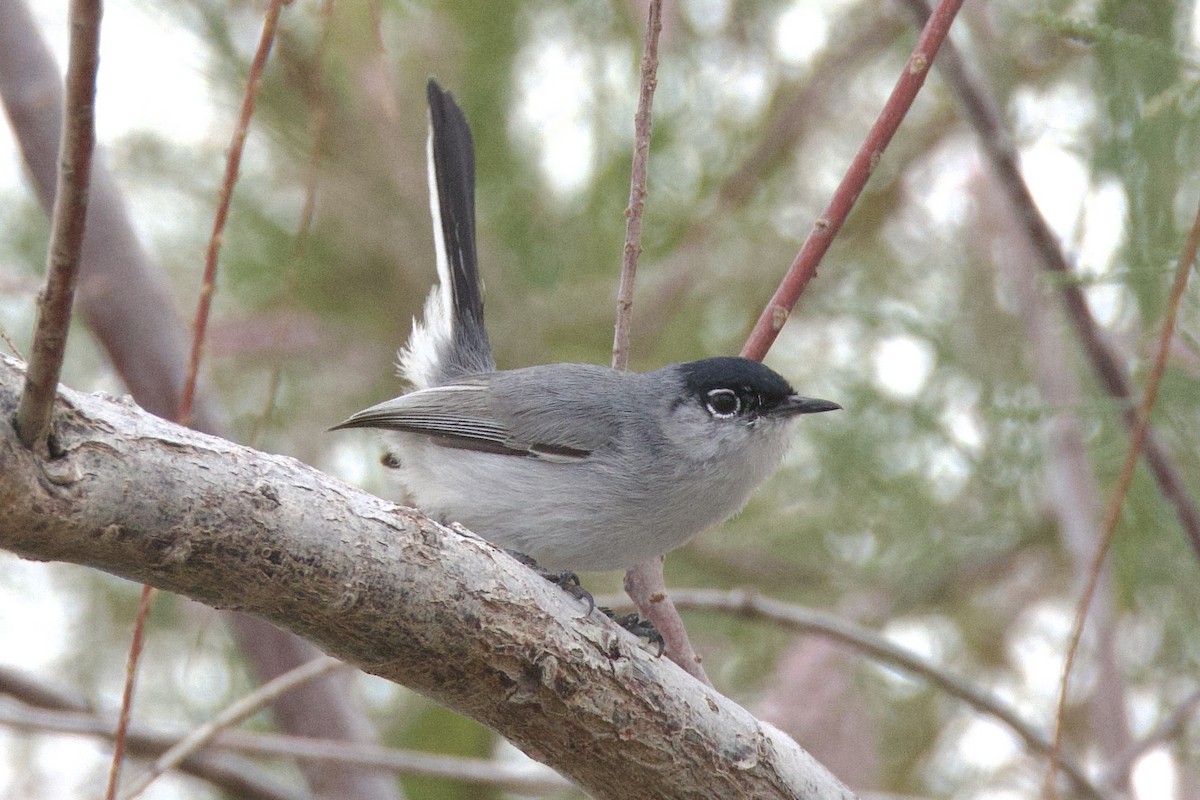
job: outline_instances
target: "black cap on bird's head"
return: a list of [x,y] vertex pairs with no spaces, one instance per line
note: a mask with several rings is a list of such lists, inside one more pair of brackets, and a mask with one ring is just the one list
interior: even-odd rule
[[780,417],[837,410],[842,407],[835,402],[799,396],[782,376],[759,362],[739,357],[715,357],[676,365],[682,377],[686,395],[699,401],[715,419],[727,419],[739,417],[752,419],[764,416]]

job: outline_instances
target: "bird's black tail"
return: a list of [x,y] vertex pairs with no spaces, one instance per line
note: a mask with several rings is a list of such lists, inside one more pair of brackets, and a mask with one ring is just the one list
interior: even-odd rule
[[442,383],[461,375],[495,370],[490,345],[484,325],[483,295],[478,270],[475,227],[475,167],[472,135],[465,116],[450,94],[444,91],[431,78],[427,88],[431,125],[429,148],[430,189],[441,291],[449,294],[441,299],[439,313],[449,315],[448,330],[428,318],[432,304],[427,308],[425,326],[440,328],[429,382]]

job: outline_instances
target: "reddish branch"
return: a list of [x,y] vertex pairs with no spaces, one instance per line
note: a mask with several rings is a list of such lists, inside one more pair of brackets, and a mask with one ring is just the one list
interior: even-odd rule
[[634,150],[632,158],[629,202],[625,212],[627,224],[618,292],[612,363],[614,369],[626,369],[628,363],[634,284],[638,259],[641,253],[642,222],[645,203],[652,116],[651,110],[654,93],[657,85],[658,43],[662,27],[661,13],[662,5],[661,0],[653,0],[649,3],[640,70],[640,88],[638,105],[634,120],[635,127]]
[[[627,223],[617,301],[612,364],[615,369],[626,369],[628,364],[634,287],[638,259],[641,253],[642,222],[645,203],[652,116],[651,109],[657,82],[658,44],[662,26],[662,0],[651,0],[648,7],[640,71],[640,86],[638,106],[635,116],[635,131],[629,202],[625,212]],[[626,573],[624,584],[627,592],[641,613],[652,621],[663,638],[667,655],[695,678],[708,685],[712,685],[701,665],[701,660],[690,641],[682,619],[667,595],[663,570],[663,557],[657,557],[636,566]]]
[[190,425],[194,397],[212,299],[215,289],[218,257],[234,189],[240,168],[240,163],[261,83],[262,74],[273,44],[283,0],[272,0],[266,12],[257,50],[250,67],[239,117],[227,154],[227,163],[212,231],[206,253],[205,268],[200,290],[187,373],[177,417],[179,424]]
[[72,0],[69,13],[70,37],[65,99],[55,200],[52,216],[46,280],[40,299],[26,379],[16,417],[16,425],[20,439],[27,448],[44,447],[50,430],[51,413],[64,356],[82,250],[94,140],[94,105],[99,43],[101,8],[100,0]]
[[815,275],[820,261],[847,218],[854,204],[924,82],[932,62],[946,36],[963,0],[942,0],[921,33],[914,49],[889,98],[852,162],[825,211],[818,220],[774,295],[762,313],[742,351],[744,357],[761,360],[775,340],[807,284]]
[[[313,80],[315,88],[312,95],[309,123],[310,151],[304,179],[304,201],[297,230],[292,243],[282,301],[286,308],[294,304],[301,263],[308,251],[316,209],[317,188],[329,117],[330,102],[325,67],[330,37],[333,29],[333,0],[323,0],[321,7],[322,26],[319,42],[312,61],[315,66]],[[255,421],[249,439],[250,446],[259,447],[276,405],[282,377],[284,359],[280,356],[272,367],[263,409]],[[277,353],[281,350],[284,337],[284,323],[281,319],[274,332],[273,348]],[[377,22],[377,8],[372,8],[372,25]]]
[[114,736],[113,754],[111,759],[105,796],[106,800],[114,800],[118,789],[127,746],[128,733],[131,720],[132,702],[145,636],[145,623],[151,608],[155,592],[154,588],[145,583],[142,588],[127,657],[125,678],[123,686],[122,700]]
[[1072,635],[1060,682],[1053,747],[1045,785],[1046,797],[1054,798],[1054,779],[1059,763],[1070,675],[1082,637],[1090,604],[1096,592],[1097,584],[1114,537],[1125,499],[1133,481],[1136,465],[1149,432],[1149,415],[1155,404],[1174,337],[1179,307],[1200,246],[1200,207],[1190,230],[1177,266],[1155,361],[1147,381],[1143,399],[1136,412],[1131,441],[1106,514],[1102,539],[1092,563],[1087,585],[1079,601]]

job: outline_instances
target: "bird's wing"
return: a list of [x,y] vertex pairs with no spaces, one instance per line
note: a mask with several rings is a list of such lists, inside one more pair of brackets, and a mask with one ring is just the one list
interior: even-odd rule
[[356,428],[372,428],[401,431],[427,436],[435,443],[445,446],[509,455],[531,457],[562,461],[574,461],[590,456],[590,449],[579,447],[577,442],[552,436],[538,437],[536,441],[521,435],[519,420],[513,420],[508,414],[498,414],[489,399],[487,380],[483,378],[419,390],[384,402],[355,414],[333,429]]

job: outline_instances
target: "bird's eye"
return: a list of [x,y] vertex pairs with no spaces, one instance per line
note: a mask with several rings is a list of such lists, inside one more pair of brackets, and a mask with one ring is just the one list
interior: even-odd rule
[[706,408],[714,418],[725,419],[735,417],[741,409],[741,401],[736,393],[729,389],[720,388],[711,390],[706,394]]

